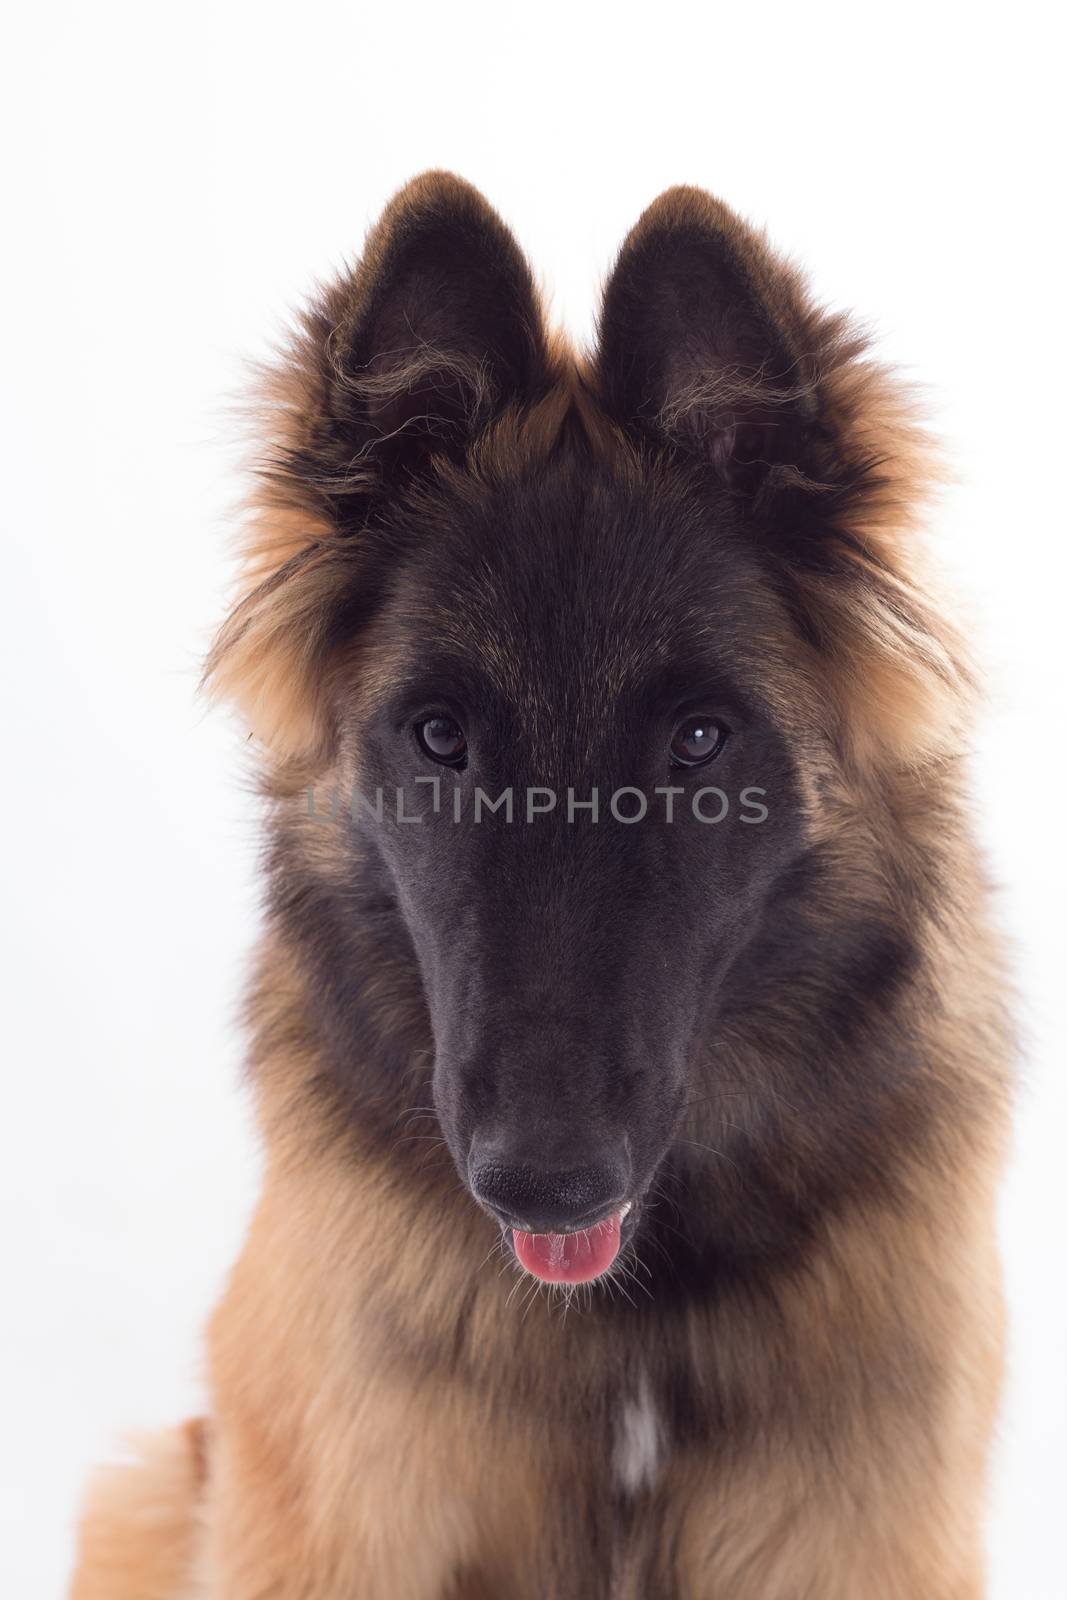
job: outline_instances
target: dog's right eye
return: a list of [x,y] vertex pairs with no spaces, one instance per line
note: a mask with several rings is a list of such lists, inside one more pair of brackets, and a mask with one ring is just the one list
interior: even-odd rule
[[728,731],[724,726],[705,716],[693,716],[678,725],[672,738],[670,747],[671,765],[681,768],[693,768],[707,765],[720,754],[728,736]]
[[435,716],[416,724],[416,733],[421,749],[436,762],[457,768],[465,762],[467,754],[467,743],[463,731],[453,719],[443,716]]

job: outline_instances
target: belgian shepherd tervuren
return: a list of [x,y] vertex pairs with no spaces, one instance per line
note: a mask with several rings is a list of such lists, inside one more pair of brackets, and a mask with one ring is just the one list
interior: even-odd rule
[[993,1210],[1012,1082],[1002,978],[967,813],[966,745],[973,679],[959,635],[929,593],[917,523],[935,466],[909,399],[847,320],[814,307],[799,276],[718,201],[690,187],[668,191],[637,222],[606,285],[595,351],[580,358],[546,331],[530,270],[502,221],[465,182],[434,172],[405,187],[370,236],[360,265],[318,297],[262,394],[263,458],[248,525],[242,588],[206,669],[254,734],[270,808],[268,928],[249,1005],[252,1079],[267,1156],[265,1191],[210,1337],[211,1415],[153,1443],[95,1485],[83,1529],[77,1600],[968,1600],[983,1593],[983,1501],[1003,1342]]

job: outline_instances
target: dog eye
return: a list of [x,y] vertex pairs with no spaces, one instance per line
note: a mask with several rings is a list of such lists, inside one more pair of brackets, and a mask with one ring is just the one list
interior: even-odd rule
[[729,733],[725,728],[708,717],[697,715],[688,718],[677,726],[670,742],[671,765],[678,767],[699,767],[712,761],[721,753]]
[[453,719],[443,716],[434,716],[416,725],[416,733],[421,749],[436,762],[451,766],[459,766],[465,761],[467,753],[467,742],[462,730]]

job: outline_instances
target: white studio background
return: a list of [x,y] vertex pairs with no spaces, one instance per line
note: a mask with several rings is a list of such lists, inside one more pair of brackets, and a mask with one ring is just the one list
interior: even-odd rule
[[513,226],[549,289],[557,318],[588,338],[599,285],[627,228],[660,189],[682,180],[713,188],[809,267],[821,296],[869,318],[884,353],[924,379],[958,479],[937,517],[937,549],[974,613],[993,691],[975,747],[982,822],[1015,948],[1026,1039],[1025,1087],[1002,1215],[1013,1350],[989,1532],[994,1600],[1064,1600],[1063,1496],[1067,1475],[1067,1296],[1063,1268],[1067,1198],[1062,810],[1064,518],[1058,507],[1064,352],[1057,65],[1050,8],[965,5],[382,5],[195,4],[178,6],[44,4],[8,18],[4,73],[3,420],[3,834],[2,1394],[0,1592],[17,1600],[60,1597],[71,1566],[73,1514],[86,1473],[123,1431],[183,1416],[199,1403],[200,1331],[239,1243],[256,1184],[257,1155],[240,1086],[240,981],[256,928],[255,809],[242,774],[241,735],[195,700],[198,660],[223,606],[229,509],[239,492],[230,401],[303,292],[353,253],[394,188],[426,166],[450,166],[477,183]]

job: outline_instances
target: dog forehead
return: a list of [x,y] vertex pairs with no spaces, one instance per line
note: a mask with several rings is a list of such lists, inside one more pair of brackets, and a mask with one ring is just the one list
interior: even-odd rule
[[536,592],[518,590],[488,573],[482,586],[470,592],[459,615],[455,644],[503,697],[517,705],[547,698],[576,705],[608,702],[630,692],[671,657],[670,635],[680,628],[680,618],[656,617],[631,594],[605,585],[593,596],[545,580]]
[[418,564],[418,609],[423,637],[464,663],[514,705],[550,702],[587,707],[615,702],[678,661],[688,660],[733,632],[745,609],[749,563],[734,562],[714,518],[645,493],[549,471],[542,482],[485,499],[473,516],[455,518]]

